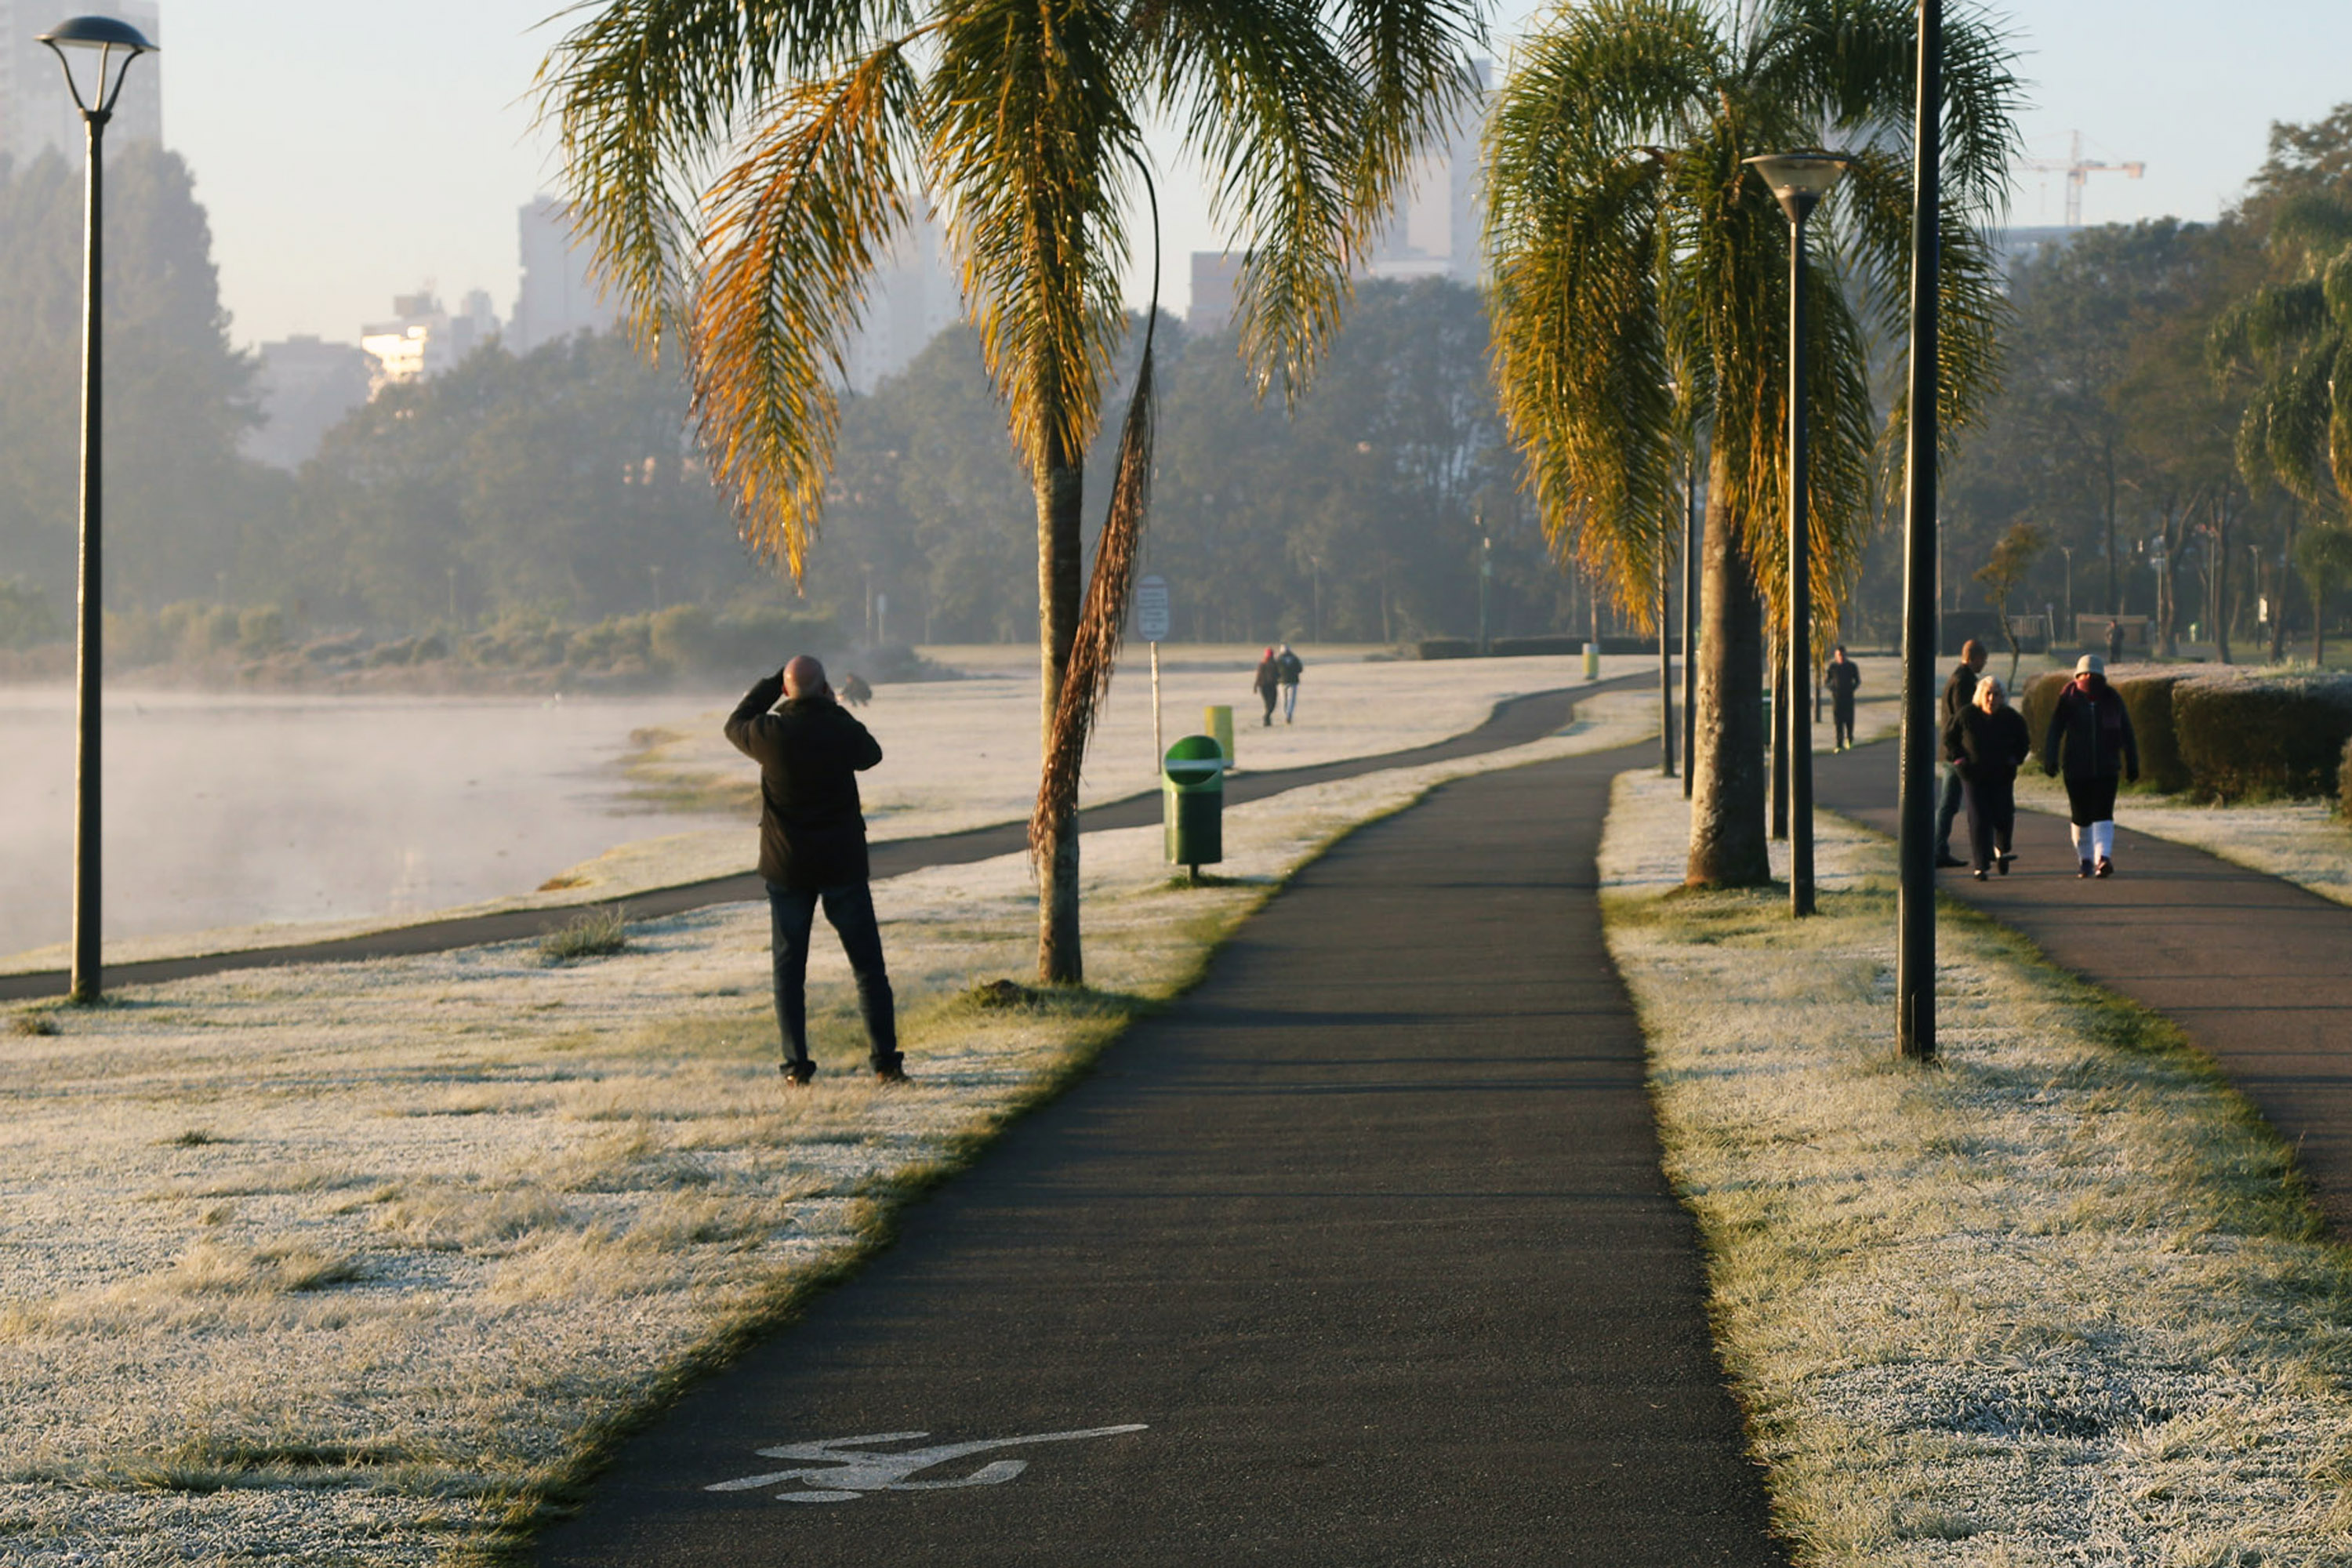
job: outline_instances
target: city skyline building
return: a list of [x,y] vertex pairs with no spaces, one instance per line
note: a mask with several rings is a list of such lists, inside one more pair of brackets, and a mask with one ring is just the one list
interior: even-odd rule
[[[37,37],[71,14],[100,15],[128,22],[161,49],[163,43],[158,5],[150,0],[81,0],[79,6],[65,6],[57,0],[0,0],[0,152],[21,168],[51,149],[69,158],[79,158],[85,145],[85,127],[67,86],[58,58]],[[107,132],[110,148],[133,141],[163,142],[163,80],[161,53],[136,60]]]
[[617,321],[617,312],[603,300],[590,276],[589,248],[579,241],[564,202],[542,194],[519,210],[518,226],[520,274],[517,298],[505,339],[511,351],[521,355],[575,332],[608,331]]
[[371,400],[388,385],[433,378],[454,366],[477,348],[499,336],[499,323],[488,291],[477,289],[464,296],[457,313],[447,312],[429,284],[418,292],[394,297],[392,318],[362,326],[359,347],[371,361],[368,395]]
[[371,395],[374,362],[358,344],[328,342],[315,336],[297,334],[289,339],[258,344],[261,365],[257,380],[263,423],[247,433],[241,444],[247,457],[281,469],[295,470],[317,453],[326,433]]
[[948,250],[943,227],[931,214],[907,228],[866,282],[863,310],[847,340],[844,359],[845,379],[851,391],[866,395],[910,363],[941,331],[965,319],[967,310]]

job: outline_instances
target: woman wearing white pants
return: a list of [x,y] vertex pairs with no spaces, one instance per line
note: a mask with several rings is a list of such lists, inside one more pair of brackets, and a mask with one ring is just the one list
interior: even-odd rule
[[2123,697],[2105,680],[2105,661],[2095,655],[2082,656],[2074,677],[2058,699],[2042,750],[2045,773],[2064,774],[2079,877],[2113,875],[2114,813],[2119,781],[2137,782],[2139,767],[2135,737]]

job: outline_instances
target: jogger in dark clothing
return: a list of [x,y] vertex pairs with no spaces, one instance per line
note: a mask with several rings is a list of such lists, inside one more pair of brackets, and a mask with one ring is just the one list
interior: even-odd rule
[[2119,778],[2136,783],[2139,770],[2136,741],[2126,703],[2104,676],[2105,663],[2097,655],[2085,655],[2078,661],[2076,677],[2061,694],[2053,716],[2042,752],[2045,773],[2057,773],[2063,769],[2069,800],[2073,838],[2082,877],[2113,875],[2114,813]]
[[1834,647],[1825,673],[1832,701],[1833,723],[1833,750],[1841,751],[1850,748],[1854,743],[1855,693],[1861,680],[1858,666],[1847,657],[1843,644]]
[[805,1037],[805,972],[814,913],[820,902],[842,942],[856,977],[875,1074],[884,1081],[903,1081],[903,1058],[897,1046],[894,997],[887,973],[868,880],[869,863],[856,773],[878,764],[883,752],[862,724],[836,702],[819,661],[803,655],[754,686],[725,723],[728,740],[761,765],[761,873],[770,896],[775,1005],[786,1056],[782,1068],[793,1084],[806,1084],[815,1072]]
[[1963,780],[1974,877],[1983,881],[1992,867],[2006,876],[2011,859],[2015,815],[2014,783],[2017,773],[2031,753],[2030,733],[2021,714],[2007,705],[2005,690],[1998,679],[1988,676],[1978,681],[1974,700],[1944,731],[1945,753]]

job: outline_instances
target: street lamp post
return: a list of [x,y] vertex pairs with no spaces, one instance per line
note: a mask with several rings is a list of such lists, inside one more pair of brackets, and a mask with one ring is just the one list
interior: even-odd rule
[[1490,651],[1489,619],[1489,594],[1492,573],[1491,539],[1484,531],[1483,510],[1475,520],[1481,534],[1478,573],[1478,627],[1477,652],[1483,657]]
[[1683,707],[1683,776],[1685,799],[1691,799],[1694,792],[1696,689],[1695,608],[1699,599],[1697,511],[1695,459],[1686,459],[1684,483],[1683,596],[1682,601]]
[[1662,536],[1657,575],[1657,634],[1659,645],[1659,695],[1661,706],[1660,761],[1662,777],[1675,777],[1676,765],[1672,657],[1669,632],[1672,600],[1672,574],[1674,553],[1670,532]]
[[[2072,563],[2072,547],[2061,544],[2059,548],[2064,560],[2065,569],[2065,630],[2067,640],[2072,641],[2074,634]],[[2057,639],[2053,637],[2053,646]]]
[[1775,717],[1786,738],[1790,853],[1790,912],[1797,918],[1816,912],[1812,821],[1811,723],[1802,684],[1811,679],[1810,523],[1808,515],[1807,375],[1805,347],[1806,220],[1843,173],[1849,160],[1840,154],[1811,151],[1746,159],[1778,198],[1790,226],[1788,473],[1788,523],[1784,700]]
[[[70,1001],[86,1005],[99,1001],[102,987],[100,939],[101,906],[101,717],[100,702],[102,675],[101,472],[102,139],[132,59],[155,48],[135,27],[114,17],[84,16],[68,19],[37,38],[56,54],[86,130],[87,184],[78,630],[75,869]],[[75,71],[78,58],[95,71],[87,94]]]
[[1898,808],[1897,1031],[1901,1056],[1924,1063],[1936,1056],[1935,969],[1934,763],[1938,742],[1934,719],[1939,546],[1937,494],[1940,255],[1941,0],[1918,0],[1914,137],[1915,188],[1908,363],[1903,703]]

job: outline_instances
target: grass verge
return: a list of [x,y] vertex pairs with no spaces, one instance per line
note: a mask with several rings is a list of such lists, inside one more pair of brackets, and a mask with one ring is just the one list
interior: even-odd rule
[[1939,1067],[1905,1068],[1892,1045],[1893,851],[1880,840],[1825,817],[1820,829],[1822,915],[1793,925],[1773,892],[1690,893],[1677,889],[1687,810],[1672,781],[1621,777],[1602,861],[1609,942],[1651,1035],[1654,1090],[1669,1172],[1705,1237],[1717,1338],[1769,1471],[1776,1519],[1804,1564],[2343,1564],[2352,1550],[2352,1255],[2327,1239],[2279,1138],[2166,1021],[2056,972],[2019,939],[1977,918],[1948,911],[1939,942]]

